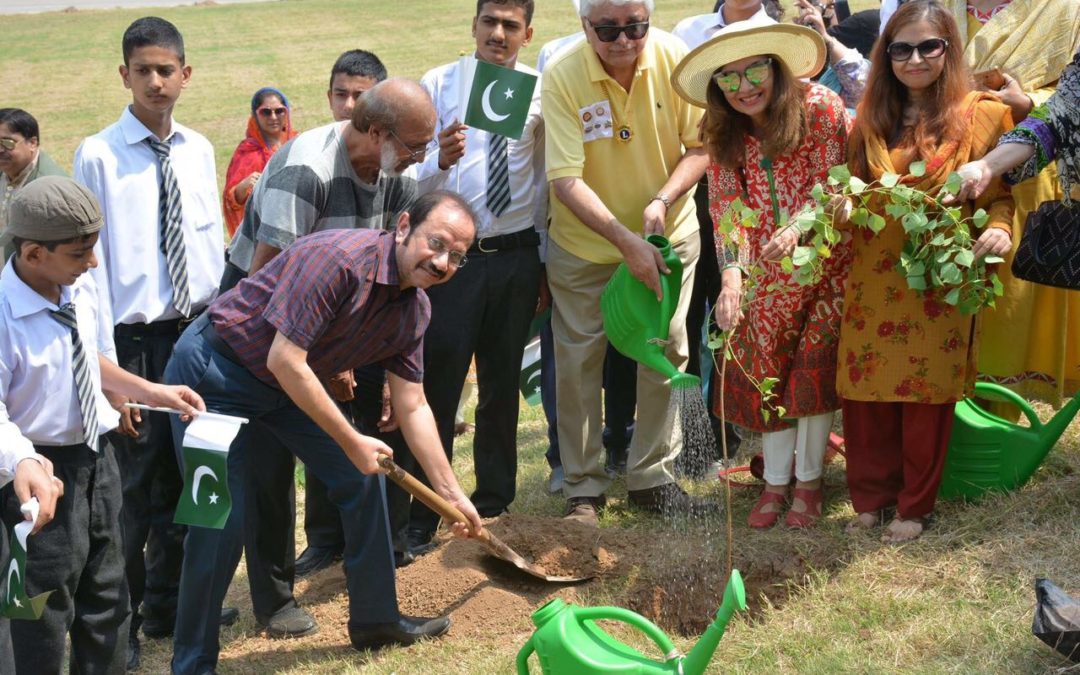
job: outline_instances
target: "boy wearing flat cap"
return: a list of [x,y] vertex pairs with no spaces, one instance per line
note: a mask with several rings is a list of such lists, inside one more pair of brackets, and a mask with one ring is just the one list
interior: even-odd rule
[[[99,310],[96,284],[85,272],[98,265],[93,250],[102,227],[102,215],[94,196],[84,187],[65,177],[43,177],[23,189],[11,202],[8,225],[1,243],[14,245],[15,252],[0,276],[0,443],[45,457],[65,490],[52,519],[28,542],[25,589],[29,597],[51,590],[44,613],[37,621],[13,620],[11,626],[15,668],[19,673],[58,673],[63,669],[66,635],[71,635],[73,671],[120,673],[125,669],[129,612],[120,530],[121,493],[118,470],[112,447],[100,436],[116,426],[119,417],[104,397],[103,388],[149,404],[177,408],[189,414],[205,408],[200,397],[188,388],[154,384],[124,371],[115,364],[111,318]],[[0,514],[9,529],[23,519],[19,502],[28,495],[9,486],[0,489]]]

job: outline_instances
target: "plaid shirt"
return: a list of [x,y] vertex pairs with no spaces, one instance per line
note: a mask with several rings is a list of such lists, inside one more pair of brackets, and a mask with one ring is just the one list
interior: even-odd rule
[[278,332],[308,352],[308,363],[317,376],[322,378],[375,362],[408,381],[419,383],[423,378],[423,336],[430,319],[430,302],[423,290],[400,288],[395,256],[396,244],[393,232],[370,230],[332,230],[306,235],[277,256],[254,276],[244,280],[210,305],[209,318],[218,335],[234,350],[244,366],[263,382],[280,389],[278,382],[265,366],[271,343]]

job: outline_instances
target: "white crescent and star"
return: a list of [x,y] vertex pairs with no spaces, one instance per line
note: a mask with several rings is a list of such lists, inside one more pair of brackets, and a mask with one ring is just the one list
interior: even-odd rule
[[18,560],[12,559],[9,566],[8,576],[7,580],[8,586],[8,597],[9,603],[14,602],[16,606],[20,606],[16,597],[13,597],[14,591],[14,587],[12,581],[12,577],[13,575],[18,578],[22,578],[18,568]]
[[[200,465],[195,471],[193,475],[192,488],[192,500],[195,505],[198,505],[197,495],[199,486],[202,479],[207,476],[212,477],[215,482],[219,482],[217,475],[211,468],[205,465]],[[211,499],[211,504],[216,504],[217,499]]]
[[[511,116],[508,114],[498,114],[492,109],[490,99],[492,91],[498,82],[493,81],[488,84],[483,93],[481,100],[482,109],[486,117],[495,122],[500,122],[505,120]],[[512,98],[513,92],[508,89],[508,94],[507,99]]]

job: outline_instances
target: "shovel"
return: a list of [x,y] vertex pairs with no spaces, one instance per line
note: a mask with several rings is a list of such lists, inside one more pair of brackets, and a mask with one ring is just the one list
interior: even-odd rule
[[[463,513],[399,466],[388,456],[382,455],[377,462],[386,471],[389,478],[396,484],[437,513],[448,522],[469,523]],[[485,528],[481,532],[478,538],[492,555],[513,565],[519,569],[533,576],[548,582],[557,583],[574,583],[584,581],[596,575],[576,577],[548,575],[539,567],[529,562]]]

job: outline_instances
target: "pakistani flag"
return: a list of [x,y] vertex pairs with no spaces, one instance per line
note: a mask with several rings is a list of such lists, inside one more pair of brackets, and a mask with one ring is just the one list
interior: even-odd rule
[[40,618],[47,600],[52,591],[42,593],[32,598],[28,597],[25,588],[25,580],[27,572],[27,542],[28,536],[38,518],[39,504],[35,497],[21,507],[21,512],[31,515],[31,520],[21,522],[15,526],[11,542],[11,557],[6,570],[7,588],[0,606],[0,614],[11,619],[35,620]]
[[481,61],[475,60],[475,67],[463,121],[465,125],[502,135],[516,140],[521,137],[538,77],[527,73]]
[[540,341],[537,337],[529,343],[524,349],[519,385],[522,394],[529,405],[535,405],[541,401],[541,374]]
[[175,514],[174,523],[222,530],[231,511],[232,502],[228,487],[227,461],[229,447],[246,419],[212,413],[200,413],[189,425],[185,434],[182,451],[184,467],[184,486]]

